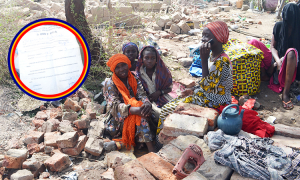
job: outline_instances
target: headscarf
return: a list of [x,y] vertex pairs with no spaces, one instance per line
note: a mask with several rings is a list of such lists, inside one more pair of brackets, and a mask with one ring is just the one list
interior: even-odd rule
[[123,45],[122,49],[123,55],[125,53],[125,49],[129,46],[134,46],[136,48],[137,52],[137,57],[135,58],[139,58],[138,57],[139,52],[138,47],[135,43],[131,42],[124,44]]
[[[283,56],[289,48],[293,48],[297,49],[298,53],[300,50],[300,34],[299,36],[300,28],[300,11],[297,5],[293,3],[289,3],[284,6],[282,13],[282,20],[283,18],[280,34],[280,42],[276,43],[278,44],[277,48],[278,52],[278,54]],[[288,25],[290,25],[292,29],[291,37],[288,37],[288,29],[289,29]]]
[[[152,46],[145,46],[141,51],[139,56],[137,65],[136,72],[138,77],[141,81],[143,86],[149,96],[149,93],[148,86],[145,80],[141,78],[141,74],[140,70],[143,64],[142,55],[144,54],[142,54],[145,48],[150,47],[154,49],[156,53],[157,64],[156,65],[156,76],[155,81],[156,91],[159,90],[163,90],[169,88],[172,84],[172,76],[170,72],[167,67],[166,67],[157,50]],[[159,96],[158,100],[155,102],[158,107],[161,107],[169,101],[163,96]]]
[[[115,69],[118,63],[126,63],[130,69],[131,65],[131,62],[126,55],[121,54],[117,54],[113,56],[112,56],[107,63],[107,66],[109,66],[111,71],[113,72],[112,79],[117,88],[121,94],[123,98],[125,104],[130,104],[132,108],[133,107],[139,107],[143,105],[143,101],[137,101],[133,96],[131,99],[130,93],[126,86],[124,84],[118,77],[115,73]],[[122,142],[130,149],[131,145],[135,146],[135,125],[140,126],[141,122],[141,116],[135,115],[129,115],[124,121],[123,127],[122,138]],[[136,96],[137,90],[137,82],[135,78],[132,73],[128,70],[128,82],[131,87],[133,91],[135,96]]]
[[226,44],[228,41],[229,36],[229,32],[228,27],[226,23],[222,21],[214,21],[216,22],[212,22],[206,25],[207,28],[211,31],[218,41],[224,44]]

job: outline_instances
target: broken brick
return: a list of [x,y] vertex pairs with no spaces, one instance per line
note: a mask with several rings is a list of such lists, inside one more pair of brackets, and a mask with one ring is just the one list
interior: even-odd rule
[[77,92],[77,93],[81,100],[83,98],[88,98],[89,96],[88,97],[88,92],[85,91],[81,88],[79,88]]
[[79,137],[78,140],[77,144],[73,147],[72,148],[68,148],[62,149],[63,153],[73,156],[75,156],[79,155],[82,150],[83,150],[88,139],[86,135],[83,135]]
[[59,132],[48,132],[50,133],[45,133],[44,138],[44,142],[45,146],[47,146],[58,147],[56,141],[60,136],[62,134]]
[[80,106],[82,107],[80,108],[86,109],[87,105],[92,101],[88,98],[82,98],[81,100],[80,98],[79,105]]
[[90,122],[90,127],[89,127],[87,136],[89,137],[100,138],[103,136],[104,130],[104,122],[100,120],[95,119]]
[[28,155],[28,151],[25,149],[11,149],[7,151],[3,161],[3,166],[9,169],[20,169],[22,167],[22,163],[26,160]]
[[78,133],[76,132],[70,132],[66,133],[60,136],[56,141],[57,144],[59,148],[70,148],[74,147],[77,143],[78,139]]
[[89,126],[89,120],[77,120],[73,122],[75,125],[79,130],[83,129],[87,129]]
[[31,155],[40,151],[40,147],[39,144],[35,143],[31,144],[29,144],[27,145],[27,149],[30,155]]
[[66,120],[73,121],[77,120],[78,116],[79,115],[75,112],[64,112],[63,115],[62,120]]
[[39,173],[44,172],[45,170],[45,165],[41,162],[32,157],[33,158],[28,159],[24,162],[23,163],[22,167],[23,169],[27,169],[31,171],[34,176],[34,177],[38,177]]
[[72,132],[75,130],[73,128],[70,121],[68,120],[62,120],[60,124],[59,125],[58,130],[63,133]]
[[56,119],[61,120],[62,118],[63,113],[61,108],[54,108],[50,109],[50,119]]
[[64,108],[69,109],[71,109],[76,112],[80,110],[81,108],[78,104],[78,102],[71,99],[72,98],[67,98],[64,104]]
[[38,144],[42,142],[44,137],[44,133],[42,132],[34,131],[30,130],[24,137],[23,143],[27,144],[25,145],[30,144],[36,143]]
[[91,137],[89,137],[89,138],[85,145],[84,150],[89,153],[95,156],[99,156],[102,153],[104,145],[103,147],[103,143],[104,144],[102,139],[98,139]]
[[118,151],[112,151],[108,153],[107,153],[105,158],[106,160],[107,165],[109,168],[113,168],[114,169],[119,166],[121,166],[134,159],[132,159],[132,158],[126,155],[125,154]]
[[47,120],[48,117],[46,113],[42,111],[41,111],[37,112],[37,113],[35,117],[36,119],[43,120]]
[[42,127],[42,125],[43,125],[45,121],[43,120],[35,119],[33,120],[32,121],[33,125],[37,128]]
[[71,161],[68,155],[61,153],[57,153],[55,154],[44,162],[45,166],[51,171],[60,172],[70,166],[72,162]]
[[10,180],[31,180],[35,177],[34,176],[29,170],[23,169],[24,170],[19,170],[12,174],[10,178]]

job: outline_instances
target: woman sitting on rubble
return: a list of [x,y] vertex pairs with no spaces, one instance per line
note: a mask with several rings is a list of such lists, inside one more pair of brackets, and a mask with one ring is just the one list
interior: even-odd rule
[[140,81],[129,70],[131,67],[131,63],[127,56],[120,54],[113,55],[107,63],[113,73],[112,77],[105,80],[103,91],[104,96],[107,102],[107,108],[108,116],[105,121],[105,131],[110,134],[114,138],[118,138],[122,133],[122,138],[119,143],[117,139],[111,143],[104,144],[104,150],[112,150],[121,149],[122,145],[124,145],[128,148],[135,145],[135,140],[140,143],[146,143],[147,147],[150,152],[154,152],[154,147],[153,143],[154,139],[154,133],[150,129],[151,120],[152,106],[144,90]]
[[231,64],[228,55],[224,53],[224,51],[221,45],[227,43],[229,35],[229,31],[227,26],[225,22],[219,21],[214,22],[210,23],[203,29],[202,36],[202,44],[200,47],[200,55],[202,63],[202,78],[195,87],[186,90],[182,92],[182,97],[174,99],[162,107],[158,125],[157,134],[162,130],[164,121],[167,116],[172,113],[180,102],[191,103],[204,107],[217,108],[221,105],[231,104],[231,90],[233,86],[233,83],[231,71]]
[[137,65],[136,73],[149,97],[150,101],[155,105],[160,108],[167,103],[173,99],[169,94],[172,90],[172,75],[168,69],[165,65],[158,52],[153,46],[146,46],[141,50]]
[[289,95],[290,89],[292,83],[295,79],[300,80],[300,73],[297,73],[297,70],[300,71],[300,67],[298,65],[298,52],[300,49],[300,11],[296,4],[292,3],[289,3],[283,7],[282,16],[283,21],[276,23],[273,29],[273,34],[271,44],[271,51],[267,54],[267,58],[270,53],[272,54],[272,59],[268,58],[266,59],[266,55],[264,54],[265,58],[263,61],[264,64],[269,64],[267,74],[270,78],[270,83],[269,88],[278,93],[280,93],[283,89],[282,96],[282,101],[284,109],[293,109],[294,106],[290,99]]
[[124,44],[122,48],[123,54],[127,56],[131,62],[131,66],[130,71],[135,71],[136,69],[137,60],[136,62],[135,59],[137,59],[139,54],[138,47],[135,43],[131,42],[128,43]]

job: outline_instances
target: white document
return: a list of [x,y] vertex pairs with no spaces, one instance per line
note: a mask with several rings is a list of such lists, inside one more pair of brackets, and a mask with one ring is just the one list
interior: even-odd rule
[[59,26],[51,25],[42,25],[31,30],[26,34],[22,38],[17,46],[18,50],[19,59],[20,77],[21,81],[30,89],[38,93],[50,95],[60,93],[68,89],[75,84],[75,83],[79,78],[82,72],[83,68],[79,45],[77,42],[76,37],[68,30]]

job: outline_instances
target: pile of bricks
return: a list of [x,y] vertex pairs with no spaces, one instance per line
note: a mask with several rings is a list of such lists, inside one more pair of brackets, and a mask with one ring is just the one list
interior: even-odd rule
[[[32,125],[35,126],[35,130],[30,130],[23,138],[23,142],[27,149],[11,149],[7,151],[2,161],[0,161],[2,168],[9,169],[20,169],[11,175],[11,179],[31,179],[36,178],[48,169],[49,171],[60,172],[69,167],[72,163],[69,156],[78,156],[83,150],[93,155],[98,156],[102,153],[103,145],[103,139],[104,123],[102,120],[103,114],[105,110],[105,106],[92,102],[89,93],[80,88],[76,93],[67,98],[63,105],[56,108],[51,108],[47,109],[43,106],[41,109],[46,109],[37,113],[32,121]],[[78,117],[79,111],[85,112],[79,119]]]

